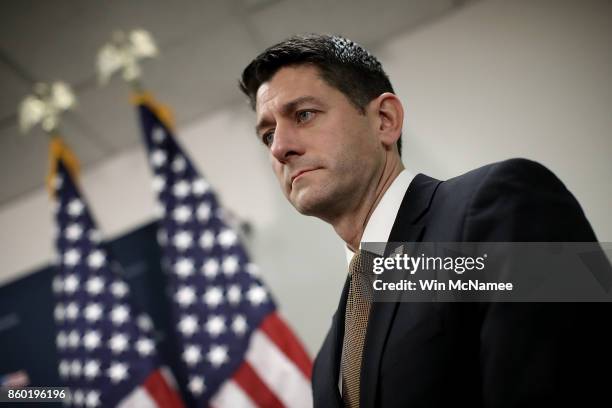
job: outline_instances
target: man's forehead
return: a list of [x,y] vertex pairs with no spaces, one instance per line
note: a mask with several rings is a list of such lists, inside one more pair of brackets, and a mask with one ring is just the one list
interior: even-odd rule
[[259,113],[268,109],[280,108],[284,104],[288,102],[307,95],[315,95],[319,92],[323,91],[325,84],[320,76],[317,68],[312,66],[305,65],[297,66],[284,67],[274,74],[271,79],[263,83],[259,88],[256,95],[256,112]]

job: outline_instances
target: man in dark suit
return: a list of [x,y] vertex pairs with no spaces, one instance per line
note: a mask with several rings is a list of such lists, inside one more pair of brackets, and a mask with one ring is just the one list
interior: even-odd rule
[[610,361],[610,311],[606,304],[542,303],[373,303],[359,288],[357,281],[361,242],[435,242],[593,241],[597,240],[576,199],[550,171],[533,161],[515,159],[485,166],[444,182],[405,170],[400,158],[403,109],[379,61],[360,46],[342,37],[312,35],[291,38],[264,51],[244,69],[240,87],[248,95],[257,115],[256,134],[269,150],[272,166],[285,196],[300,213],[315,216],[331,224],[347,246],[347,253],[353,260],[333,323],[316,359],[313,374],[314,404],[318,407],[349,407],[526,406],[547,406],[590,401],[604,392],[611,375],[596,373]]

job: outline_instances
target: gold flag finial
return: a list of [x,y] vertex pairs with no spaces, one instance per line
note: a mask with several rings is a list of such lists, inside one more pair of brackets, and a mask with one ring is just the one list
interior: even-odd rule
[[135,105],[143,105],[148,107],[152,111],[153,111],[163,124],[169,131],[175,131],[175,122],[174,117],[171,110],[167,106],[162,104],[155,100],[155,99],[151,93],[144,91],[134,92],[131,97],[131,102]]
[[72,178],[76,182],[78,179],[80,165],[76,156],[72,151],[57,134],[51,137],[49,148],[49,172],[47,178],[47,187],[51,197],[55,197],[55,193],[57,189],[58,175],[58,168],[60,160]]

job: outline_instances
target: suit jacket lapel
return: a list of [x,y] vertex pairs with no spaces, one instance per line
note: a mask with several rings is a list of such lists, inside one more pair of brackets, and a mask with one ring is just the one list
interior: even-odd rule
[[337,310],[333,317],[330,331],[319,354],[321,370],[317,370],[317,374],[321,376],[323,381],[318,382],[323,389],[322,395],[315,395],[315,406],[328,407],[342,407],[342,401],[338,386],[340,371],[340,366],[342,347],[342,343],[344,335],[345,310],[350,281],[347,273],[347,277]]
[[[393,319],[397,310],[398,302],[374,302],[370,314],[364,348],[364,353],[361,372],[361,387],[360,402],[362,407],[374,407],[380,370],[380,365],[384,348]],[[417,242],[421,240],[425,227],[423,223],[419,222],[428,209],[436,189],[440,181],[418,173],[406,191],[389,237],[389,242]]]

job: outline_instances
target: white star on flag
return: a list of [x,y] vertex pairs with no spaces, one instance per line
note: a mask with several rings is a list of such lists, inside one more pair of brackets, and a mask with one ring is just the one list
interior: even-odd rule
[[79,310],[78,306],[76,302],[69,302],[66,306],[64,310],[66,319],[70,320],[74,320],[78,317],[79,311]]
[[222,266],[223,271],[225,275],[230,277],[234,275],[238,270],[238,261],[237,257],[233,256],[229,256],[224,259]]
[[209,185],[204,179],[200,178],[199,178],[192,182],[193,193],[197,195],[201,195],[205,193],[209,190],[210,186]]
[[139,339],[136,343],[136,349],[140,355],[145,356],[147,356],[151,354],[155,348],[152,340],[144,337]]
[[64,291],[67,293],[71,294],[75,292],[78,289],[79,285],[79,280],[75,274],[70,274],[65,278],[64,283]]
[[225,229],[220,233],[218,237],[218,241],[220,245],[226,248],[228,248],[236,244],[237,240],[237,234],[233,231],[230,229]]
[[95,360],[88,360],[85,365],[84,368],[84,373],[83,373],[86,378],[90,380],[98,376],[100,371],[100,365],[99,361]]
[[156,216],[160,218],[165,216],[166,210],[166,209],[162,204],[156,203],[154,206],[154,212]]
[[98,276],[95,276],[91,278],[86,282],[86,289],[89,294],[93,296],[99,295],[103,290],[104,288],[104,279]]
[[81,389],[77,389],[73,392],[72,396],[73,402],[75,406],[80,406],[83,404],[85,397],[83,391],[79,390]]
[[179,331],[184,335],[188,337],[192,336],[198,329],[198,321],[195,315],[185,315],[178,324]]
[[121,325],[125,323],[128,319],[129,317],[129,309],[130,308],[125,305],[116,305],[111,311],[111,318],[112,322],[116,325]]
[[107,373],[113,383],[117,383],[127,379],[128,377],[128,368],[127,364],[118,362],[113,362],[107,371]]
[[191,246],[193,238],[191,233],[187,231],[181,231],[174,235],[173,241],[174,245],[180,250],[183,251],[187,249]]
[[207,354],[207,358],[210,363],[216,368],[220,367],[224,363],[228,360],[227,347],[220,345],[213,345],[210,350]]
[[241,300],[241,291],[239,285],[235,284],[229,287],[227,293],[227,298],[229,303],[235,305],[237,305]]
[[213,337],[217,337],[225,331],[225,320],[222,316],[218,315],[212,315],[207,321],[205,325],[207,332]]
[[245,268],[247,273],[254,277],[259,277],[260,275],[259,269],[258,266],[252,263],[248,263]]
[[192,211],[188,205],[182,205],[176,208],[175,208],[173,212],[173,216],[174,220],[178,223],[183,223],[188,222],[192,215]]
[[183,307],[186,307],[190,305],[195,301],[196,297],[195,291],[194,291],[193,287],[189,286],[182,286],[177,292],[175,296],[176,301]]
[[127,285],[123,282],[119,281],[116,281],[111,284],[111,292],[114,296],[118,298],[122,298],[126,296],[129,290],[128,289]]
[[67,266],[73,266],[77,264],[80,260],[81,255],[79,251],[77,249],[73,248],[65,252],[64,257],[64,264]]
[[184,353],[183,354],[183,358],[186,363],[191,366],[195,365],[200,362],[202,357],[201,354],[201,349],[199,346],[195,345],[188,345],[185,349]]
[[183,198],[187,196],[190,192],[190,184],[183,180],[180,181],[174,184],[173,189],[173,194],[178,198]]
[[197,218],[201,221],[206,221],[210,218],[211,212],[211,208],[209,204],[207,203],[203,203],[198,206],[197,211]]
[[207,249],[212,248],[214,244],[215,240],[215,237],[213,232],[209,231],[204,231],[201,236],[199,242],[202,248]]
[[223,293],[220,287],[211,287],[207,289],[203,296],[204,301],[209,307],[213,308],[219,305],[223,300]]
[[253,285],[248,291],[246,295],[247,299],[251,302],[252,305],[256,306],[261,304],[266,301],[267,297],[267,294],[265,290],[262,286],[257,286]]
[[56,337],[56,344],[58,348],[62,349],[66,348],[67,344],[67,339],[65,334],[63,331],[59,331]]
[[83,212],[84,206],[81,200],[75,198],[71,200],[67,207],[67,211],[70,216],[75,217],[79,216]]
[[192,394],[196,395],[200,395],[205,389],[205,384],[203,378],[200,376],[192,376],[189,381],[188,388],[191,392]]
[[121,333],[117,333],[112,336],[109,341],[109,347],[114,353],[118,354],[124,352],[128,347],[128,338],[125,334]]
[[62,278],[59,276],[57,276],[53,278],[52,285],[52,289],[55,294],[57,294],[61,293],[62,290],[63,292],[64,284]]
[[68,376],[69,376],[70,371],[70,367],[69,363],[65,360],[61,360],[58,366],[58,370],[61,377],[64,378]]
[[203,264],[202,269],[203,272],[206,277],[211,279],[215,277],[217,274],[219,269],[219,265],[218,261],[214,258],[210,258]]
[[67,339],[67,343],[68,347],[72,348],[76,348],[79,346],[80,340],[80,336],[77,330],[73,330],[68,334]]
[[92,390],[87,393],[86,397],[85,404],[88,408],[94,408],[100,406],[100,392],[99,392],[95,390]]
[[58,303],[54,309],[54,316],[55,320],[59,322],[63,320],[65,317],[65,309],[61,303]]
[[94,269],[97,269],[103,266],[105,262],[106,258],[103,251],[101,250],[94,250],[88,257],[88,266]]
[[234,317],[234,318],[231,326],[233,331],[238,335],[243,335],[246,331],[248,328],[247,321],[246,323],[246,318],[242,315],[238,315]]
[[80,361],[75,359],[76,360],[73,360],[70,366],[70,374],[75,377],[79,377],[81,375],[82,367]]
[[184,158],[180,156],[179,156],[174,159],[174,160],[172,164],[172,170],[177,173],[179,173],[185,170],[186,166],[186,162]]
[[182,258],[175,264],[175,268],[174,269],[177,275],[183,278],[185,278],[193,274],[194,269],[193,262],[191,259],[187,258]]
[[143,313],[138,316],[137,320],[137,324],[139,328],[145,332],[150,332],[153,328],[153,324],[150,317],[146,314]]
[[155,150],[151,155],[151,163],[156,167],[160,167],[165,163],[166,159],[166,154],[161,150]]
[[91,229],[89,233],[89,238],[92,243],[99,243],[101,240],[101,233],[99,230],[95,229]]
[[91,351],[92,350],[100,346],[101,340],[101,336],[98,330],[89,330],[85,335],[83,338],[83,344],[85,348]]
[[84,315],[87,320],[91,322],[95,322],[101,318],[102,312],[102,308],[99,303],[89,303],[84,310]]
[[70,224],[66,229],[65,234],[67,239],[73,241],[78,240],[81,236],[83,231],[81,226],[79,224],[75,223],[74,224]]
[[163,190],[163,189],[165,185],[165,178],[164,178],[161,176],[155,176],[153,179],[152,183],[152,187],[155,192],[158,193]]
[[157,144],[159,144],[163,142],[165,138],[165,136],[164,131],[160,128],[155,128],[152,134],[152,140]]

